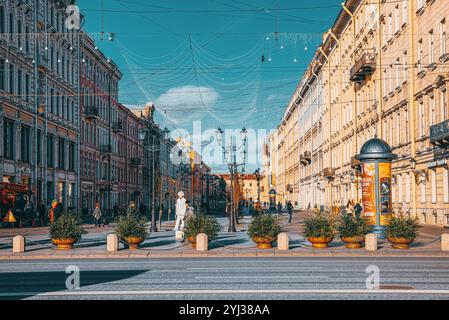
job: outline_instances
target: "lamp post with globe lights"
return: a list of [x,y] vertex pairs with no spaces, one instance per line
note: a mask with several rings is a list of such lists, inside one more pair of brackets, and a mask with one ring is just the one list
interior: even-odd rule
[[[224,131],[219,127],[216,132],[216,136],[218,143],[222,149],[223,153],[224,160],[226,161],[230,174],[231,190],[231,208],[229,216],[229,223],[228,232],[236,232],[236,219],[237,221],[234,195],[235,189],[236,178],[239,173],[239,167],[242,167],[242,173],[245,169],[246,157],[247,131],[244,127],[240,132],[242,144],[239,148],[233,140],[228,146],[224,146],[223,135]],[[243,162],[237,164],[237,152],[241,151],[243,156]]]

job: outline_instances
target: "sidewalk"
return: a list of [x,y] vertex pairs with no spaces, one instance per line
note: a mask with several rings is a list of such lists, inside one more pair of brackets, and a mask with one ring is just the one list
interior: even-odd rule
[[[209,243],[209,252],[198,252],[192,248],[190,244],[176,241],[174,231],[165,231],[173,228],[173,221],[169,229],[168,223],[163,223],[161,231],[153,233],[142,245],[140,249],[132,251],[124,250],[124,246],[120,244],[120,250],[115,253],[106,253],[106,238],[108,234],[113,233],[113,225],[102,228],[95,228],[91,225],[84,225],[87,232],[73,250],[65,251],[54,250],[51,241],[48,237],[48,228],[18,229],[0,230],[0,260],[89,259],[141,258],[145,259],[152,258],[207,257],[449,257],[449,252],[441,252],[440,247],[440,235],[448,231],[442,228],[428,226],[421,228],[420,235],[409,250],[402,250],[392,249],[389,243],[381,240],[379,244],[379,250],[373,253],[363,249],[347,250],[339,239],[335,239],[328,249],[313,249],[308,241],[302,236],[303,226],[303,218],[307,213],[294,212],[292,224],[288,224],[286,213],[279,217],[284,231],[290,234],[290,251],[279,251],[275,248],[262,250],[257,249],[254,242],[247,236],[246,231],[250,221],[249,217],[240,220],[236,233],[227,233],[228,220],[224,218],[217,218],[223,226],[223,230],[216,241]],[[12,254],[12,237],[19,234],[25,236],[27,243],[26,252],[22,254]]]

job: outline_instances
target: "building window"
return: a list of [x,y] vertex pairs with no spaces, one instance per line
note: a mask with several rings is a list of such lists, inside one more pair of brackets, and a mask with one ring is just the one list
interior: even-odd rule
[[15,33],[14,28],[14,15],[11,13],[9,16],[9,29],[10,37],[9,37],[11,42],[13,41],[14,33]]
[[37,132],[37,145],[36,160],[37,164],[41,164],[42,162],[42,131],[38,129]]
[[25,79],[25,99],[28,103],[30,100],[31,86],[30,75],[28,74],[26,74]]
[[431,191],[431,199],[432,203],[437,203],[437,183],[436,174],[436,170],[430,170],[431,176],[431,186],[432,190]]
[[402,12],[403,20],[403,24],[407,23],[408,21],[408,9],[407,4],[408,0],[404,0],[403,3],[403,14]]
[[410,174],[405,174],[406,182],[406,203],[410,203],[411,199],[411,187],[410,178]]
[[447,103],[446,98],[447,100],[447,93],[446,89],[442,89],[444,90],[440,90],[440,122],[441,122],[445,121],[448,117]]
[[5,10],[3,6],[0,6],[0,33],[3,34],[5,33]]
[[444,167],[446,168],[443,168],[443,199],[444,203],[449,203],[449,169],[448,167]]
[[68,169],[70,171],[75,171],[75,143],[71,142],[69,144],[68,160],[69,158]]
[[20,158],[22,162],[29,163],[30,161],[30,128],[26,126],[22,126],[21,131],[21,156]]
[[15,142],[14,135],[14,126],[13,122],[8,120],[4,119],[4,133],[3,131],[4,137],[3,136],[4,142],[3,141],[4,146],[4,157],[5,159],[14,160],[14,140]]
[[65,143],[64,139],[60,138],[58,142],[58,168],[64,170],[65,168]]
[[6,91],[5,85],[6,81],[5,82],[6,75],[5,68],[6,64],[4,59],[2,58],[0,58],[0,90]]
[[420,101],[418,107],[418,121],[419,137],[423,137],[424,135],[425,130],[424,127],[424,119],[425,115],[424,110],[424,105],[422,101]]
[[435,47],[434,38],[434,34],[433,30],[430,30],[429,33],[429,65],[434,63],[435,61]]
[[22,79],[23,75],[23,71],[20,69],[18,69],[17,74],[17,95],[19,99],[23,99],[22,94],[22,83],[23,83]]
[[51,168],[54,168],[54,138],[52,135],[48,135],[47,138],[47,166]]
[[420,190],[421,196],[421,203],[424,204],[425,204],[426,200],[426,184],[425,182],[421,182],[420,188],[421,192]]
[[440,23],[440,52],[441,56],[445,55],[447,52],[447,42],[446,35],[447,37],[446,25],[446,21],[444,18]]
[[11,63],[9,66],[9,92],[10,94],[14,94],[15,92],[15,78],[14,67]]
[[422,63],[423,57],[423,42],[421,38],[418,42],[417,51],[417,58],[418,72],[421,72],[423,69]]

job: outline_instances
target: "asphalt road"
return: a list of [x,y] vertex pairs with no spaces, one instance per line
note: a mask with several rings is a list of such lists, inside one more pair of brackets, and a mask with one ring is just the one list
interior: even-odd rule
[[[222,259],[218,258],[198,259],[123,260],[67,261],[10,261],[0,262],[0,299],[133,299],[190,299],[194,300],[275,299],[449,299],[449,259],[383,258],[248,258]],[[69,276],[66,272],[67,266],[76,266],[80,271],[80,288],[76,290],[67,290],[66,281]],[[370,265],[371,270],[379,269],[380,289],[366,289],[367,269]],[[76,285],[76,281],[70,282]]]

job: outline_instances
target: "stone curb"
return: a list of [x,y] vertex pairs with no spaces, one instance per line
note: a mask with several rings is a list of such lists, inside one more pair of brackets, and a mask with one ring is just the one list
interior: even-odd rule
[[398,253],[388,252],[340,252],[320,251],[316,250],[315,252],[291,252],[279,251],[257,252],[246,252],[244,253],[235,251],[227,252],[193,252],[161,253],[139,252],[132,252],[124,251],[116,253],[105,253],[95,252],[89,253],[61,252],[56,252],[52,254],[38,254],[32,255],[28,254],[13,254],[0,256],[0,261],[42,260],[80,260],[125,259],[141,259],[178,258],[205,258],[248,257],[268,257],[283,258],[292,257],[317,258],[321,257],[332,258],[352,258],[356,257],[365,258],[381,257],[402,258],[406,257],[425,258],[440,258],[445,257],[449,258],[449,252],[435,252],[425,253],[421,252],[417,253],[405,252]]

